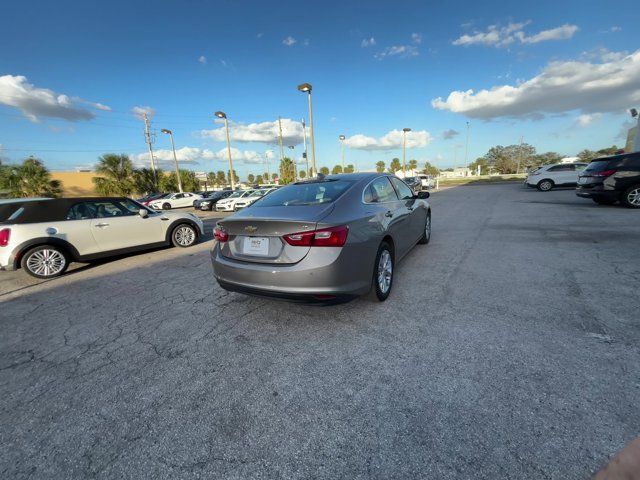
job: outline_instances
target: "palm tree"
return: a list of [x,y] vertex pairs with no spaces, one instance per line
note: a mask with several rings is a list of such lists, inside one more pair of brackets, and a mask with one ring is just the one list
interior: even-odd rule
[[106,154],[99,158],[99,162],[94,172],[102,176],[92,178],[98,193],[102,195],[112,195],[129,196],[136,188],[133,164],[127,155],[110,154]]
[[247,179],[249,184],[254,184],[255,182],[255,177],[252,173],[248,174]]
[[376,168],[376,172],[379,173],[383,173],[385,169],[385,162],[383,161],[379,161],[375,163]]
[[30,157],[18,166],[11,166],[1,167],[0,174],[0,189],[5,190],[10,197],[59,197],[62,193],[62,185],[60,181],[51,179],[51,175],[49,171],[40,160]]
[[408,164],[409,170],[413,171],[417,170],[418,166],[418,164],[417,160],[413,159],[411,160],[410,160]]
[[[134,174],[135,192],[142,194],[147,194],[156,192],[158,188],[156,184],[155,178],[161,179],[165,176],[161,169],[156,169],[156,173],[155,177],[152,169],[148,168],[142,168],[134,171],[133,176]],[[160,185],[163,182],[159,181]]]

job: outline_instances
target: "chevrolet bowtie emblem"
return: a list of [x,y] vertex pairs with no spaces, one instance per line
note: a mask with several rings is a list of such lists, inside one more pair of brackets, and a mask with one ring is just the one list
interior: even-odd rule
[[253,226],[246,226],[244,230],[249,233],[255,233],[258,229],[257,227]]

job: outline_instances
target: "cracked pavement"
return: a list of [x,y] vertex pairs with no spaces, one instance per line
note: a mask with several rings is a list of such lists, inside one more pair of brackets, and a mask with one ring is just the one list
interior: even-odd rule
[[489,478],[582,479],[594,472],[640,431],[640,317],[640,212],[598,205],[576,197],[572,189],[543,193],[509,184],[452,188],[432,195],[434,233],[430,245],[417,247],[397,266],[392,295],[384,304],[361,298],[343,305],[324,307],[298,305],[223,292],[213,280],[207,241],[191,249],[162,249],[75,269],[66,276],[46,282],[26,281],[23,272],[3,273],[0,295],[0,478],[227,478]]

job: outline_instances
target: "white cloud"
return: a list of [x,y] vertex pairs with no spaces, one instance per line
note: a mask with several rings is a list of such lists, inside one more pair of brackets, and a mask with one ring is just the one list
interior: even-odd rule
[[570,39],[579,29],[576,25],[563,24],[562,26],[547,30],[542,31],[536,34],[527,37],[522,31],[516,33],[519,40],[525,44],[535,44],[543,41],[560,40]]
[[483,32],[476,32],[470,35],[469,34],[465,34],[453,41],[453,45],[458,45],[465,46],[479,44],[489,46],[503,46],[511,44],[515,41],[514,33],[523,29],[529,22],[522,22],[518,23],[510,23],[504,27],[500,27],[496,25],[489,26],[487,31]]
[[297,43],[297,41],[294,37],[290,36],[287,36],[282,42],[282,44],[289,47],[292,46]]
[[398,46],[393,46],[387,47],[374,55],[374,58],[381,60],[388,57],[397,57],[404,58],[411,57],[419,55],[419,51],[417,47],[413,45],[402,45]]
[[131,111],[137,119],[142,119],[144,114],[146,113],[149,118],[153,117],[155,114],[155,109],[149,106],[134,106]]
[[599,113],[594,113],[592,114],[585,114],[579,115],[577,119],[576,120],[577,125],[581,127],[586,127],[590,125],[594,122],[600,119],[602,115]]
[[579,29],[576,25],[566,24],[550,29],[541,31],[532,35],[528,35],[524,32],[524,28],[531,22],[527,21],[526,22],[510,23],[506,26],[492,25],[488,27],[486,31],[477,31],[471,34],[465,34],[456,39],[452,43],[459,46],[480,45],[502,47],[510,45],[517,41],[523,44],[533,44],[545,41],[558,40],[565,40],[571,38]]
[[434,108],[463,114],[467,117],[489,119],[502,117],[521,118],[525,117],[540,118],[549,113],[561,113],[576,110],[585,113],[602,113],[622,110],[640,102],[640,49],[631,54],[623,57],[611,55],[612,60],[599,63],[592,63],[588,61],[558,61],[549,63],[539,75],[515,85],[502,85],[476,92],[472,90],[451,92],[446,100],[437,97],[431,103]]
[[420,33],[412,33],[411,36],[413,43],[417,44],[421,44],[423,39],[422,34]]
[[449,130],[445,130],[442,134],[443,139],[447,140],[452,139],[460,134],[459,133],[459,132],[453,129],[447,129]]
[[361,47],[365,48],[369,47],[374,46],[376,45],[376,41],[374,37],[369,37],[371,38],[366,38],[361,41]]
[[[231,139],[233,141],[244,143],[257,142],[255,143],[278,144],[279,127],[278,120],[270,122],[265,122],[246,124],[229,122],[229,127]],[[281,119],[283,135],[283,142],[287,145],[297,145],[303,141],[303,131],[301,123],[290,119]],[[210,137],[217,141],[221,142],[226,141],[226,133],[224,127],[211,130],[203,130],[200,132],[201,136]]]
[[618,32],[622,30],[622,28],[618,26],[612,26],[610,30],[612,32]]
[[27,78],[23,76],[4,75],[0,77],[0,104],[19,109],[25,117],[34,122],[39,122],[41,117],[58,118],[69,121],[92,120],[96,115],[91,111],[78,105],[79,104],[88,105],[99,110],[108,111],[110,107],[98,103],[87,101],[77,97],[70,97],[64,94],[60,94],[48,89],[36,87],[28,82]]
[[202,65],[206,65],[207,63],[207,57],[203,55],[202,55],[198,58],[198,62],[202,64]]
[[[403,131],[399,130],[392,130],[383,136],[378,138],[371,137],[359,134],[348,137],[345,141],[346,146],[353,149],[366,150],[389,150],[402,148],[403,142]],[[432,141],[432,137],[428,131],[415,131],[407,132],[406,137],[406,144],[407,148],[415,148],[424,147]]]
[[[193,165],[215,160],[224,162],[228,162],[228,153],[226,147],[216,151],[194,147],[183,147],[176,150],[176,156],[180,164],[187,165]],[[232,161],[244,164],[260,164],[264,163],[265,154],[250,150],[240,150],[236,148],[231,148]],[[157,166],[169,169],[174,169],[173,151],[169,149],[158,149],[154,151],[154,157]],[[149,153],[144,153],[131,155],[132,160],[136,166],[150,166]]]

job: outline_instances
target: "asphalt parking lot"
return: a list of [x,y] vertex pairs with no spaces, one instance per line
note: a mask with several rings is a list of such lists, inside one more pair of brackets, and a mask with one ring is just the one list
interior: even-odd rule
[[190,249],[162,249],[79,268],[64,277],[41,283],[23,279],[22,272],[3,274],[0,295],[0,478],[482,478],[585,479],[640,431],[640,316],[640,212],[616,207],[601,207],[565,189],[543,193],[513,184],[456,187],[433,195],[433,235],[430,245],[416,247],[397,268],[392,295],[385,304],[362,299],[329,308],[297,305],[227,293],[214,284],[208,253],[210,240]]

